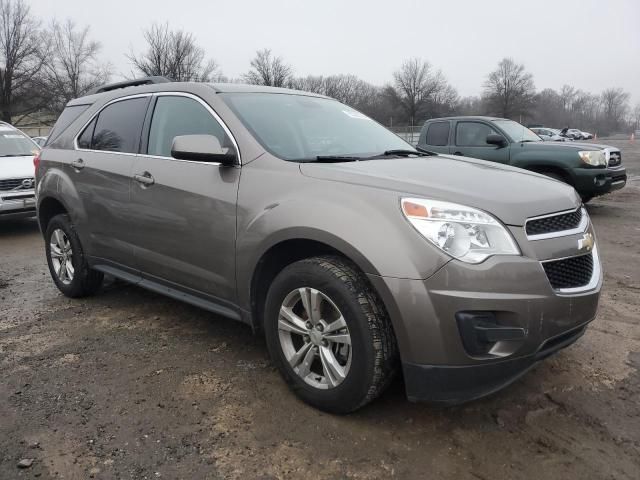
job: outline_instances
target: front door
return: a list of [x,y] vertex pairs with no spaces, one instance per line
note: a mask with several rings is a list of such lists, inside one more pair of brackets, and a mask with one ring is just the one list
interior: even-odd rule
[[486,139],[489,134],[502,134],[485,122],[473,121],[458,121],[455,128],[454,140],[450,148],[450,154],[465,156],[507,164],[509,163],[509,155],[510,149],[509,145],[501,147],[495,145],[487,144]]
[[191,294],[203,293],[218,300],[235,301],[235,270],[236,202],[241,169],[237,167],[224,167],[219,164],[175,159],[171,157],[171,147],[175,136],[195,134],[208,134],[217,136],[222,146],[229,146],[230,139],[208,105],[196,97],[184,94],[158,94],[155,98],[147,138],[143,138],[142,152],[135,160],[131,195],[132,223],[135,227],[134,247],[137,266],[145,277],[168,286],[191,290]]

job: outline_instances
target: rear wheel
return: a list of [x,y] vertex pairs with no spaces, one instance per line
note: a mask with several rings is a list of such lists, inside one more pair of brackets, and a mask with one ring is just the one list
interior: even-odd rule
[[299,261],[285,268],[274,280],[268,294],[265,309],[265,333],[271,358],[292,390],[304,401],[319,409],[334,413],[346,413],[356,410],[378,396],[392,379],[397,363],[397,350],[394,334],[383,305],[364,276],[351,264],[339,257],[323,256]]
[[91,295],[99,289],[103,281],[103,273],[90,269],[85,258],[81,244],[70,218],[65,214],[60,214],[52,218],[47,226],[45,234],[45,249],[50,273],[58,289],[65,295],[69,297],[79,297]]

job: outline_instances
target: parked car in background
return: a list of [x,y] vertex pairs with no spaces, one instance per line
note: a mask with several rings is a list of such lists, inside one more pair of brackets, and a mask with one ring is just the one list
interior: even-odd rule
[[621,163],[622,155],[619,149],[610,146],[573,142],[545,142],[529,129],[512,120],[488,117],[451,117],[429,120],[424,124],[419,137],[418,146],[425,150],[482,159],[523,168],[543,174],[564,182],[574,187],[585,202],[596,196],[605,194],[624,187],[627,180],[626,170]]
[[310,93],[252,85],[185,83],[156,83],[140,87],[141,80],[100,88],[99,93],[70,101],[36,164],[39,220],[52,281],[69,298],[93,294],[99,289],[105,273],[246,323],[265,335],[270,357],[292,390],[310,405],[340,414],[358,409],[383,392],[401,366],[408,398],[454,404],[492,393],[517,379],[537,362],[578,339],[596,314],[602,275],[592,224],[575,191],[566,185],[523,170],[482,161],[421,152],[363,114],[335,100]]
[[582,138],[583,139],[593,139],[594,137],[594,135],[588,132],[582,131],[581,130]]
[[31,217],[36,215],[36,209],[34,188],[35,184],[33,159],[40,147],[25,134],[8,123],[0,122],[0,220],[22,217]]
[[563,132],[564,132],[566,136],[575,140],[580,140],[585,139],[582,132],[580,130],[576,129],[566,129],[566,132],[563,128]]
[[46,136],[36,136],[38,137],[33,137],[32,140],[41,148],[44,146],[48,137]]
[[530,130],[537,134],[542,140],[549,141],[565,141],[565,137],[562,136],[558,133],[552,129],[547,128],[543,127],[531,127]]

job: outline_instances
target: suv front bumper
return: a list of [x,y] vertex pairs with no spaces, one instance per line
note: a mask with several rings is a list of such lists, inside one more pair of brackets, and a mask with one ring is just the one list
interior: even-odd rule
[[6,191],[0,191],[0,220],[27,217],[32,217],[36,215],[35,193],[33,189],[28,190]]
[[[494,392],[516,380],[537,362],[574,342],[583,334],[587,325],[596,316],[602,279],[601,268],[594,269],[593,280],[587,290],[567,295],[553,289],[539,260],[521,256],[495,256],[478,265],[471,265],[452,260],[427,280],[400,279],[369,275],[370,280],[382,297],[393,323],[401,355],[407,396],[410,400],[454,404],[475,399]],[[482,322],[477,330],[499,336],[507,332],[520,333],[511,338],[507,336],[486,344],[487,349],[479,351],[471,348],[468,341],[468,330],[460,320],[461,314],[489,316],[495,323],[487,330]]]
[[608,167],[604,169],[585,168],[575,169],[575,176],[574,185],[577,192],[584,197],[590,197],[602,195],[622,188],[626,185],[627,179],[626,169],[622,165],[614,167]]

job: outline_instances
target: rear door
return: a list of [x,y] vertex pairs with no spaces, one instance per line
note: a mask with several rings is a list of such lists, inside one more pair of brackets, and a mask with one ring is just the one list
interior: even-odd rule
[[133,265],[133,251],[130,241],[130,233],[131,227],[129,219],[130,181],[133,164],[139,145],[140,137],[148,104],[151,98],[151,94],[122,98],[108,104],[85,127],[76,139],[76,149],[74,155],[67,167],[84,205],[87,217],[80,226],[83,230],[83,237],[88,239],[87,254],[128,267]]
[[146,180],[132,182],[131,202],[136,264],[145,277],[168,286],[186,288],[193,294],[204,293],[206,297],[212,296],[214,301],[224,300],[233,302],[235,298],[235,265],[236,203],[240,167],[224,167],[219,164],[175,159],[171,157],[171,146],[176,136],[194,134],[208,134],[217,136],[222,146],[229,146],[231,141],[229,133],[209,106],[199,98],[188,94],[164,93],[155,95],[152,113],[147,119],[141,152],[134,165],[133,177]]
[[423,129],[419,142],[419,146],[427,150],[440,153],[449,153],[450,121],[434,121],[426,124]]
[[502,147],[485,143],[486,139],[489,134],[499,134],[505,136],[487,123],[478,121],[458,121],[456,123],[453,142],[449,149],[451,154],[470,157],[502,163],[509,163],[510,153],[510,145]]

